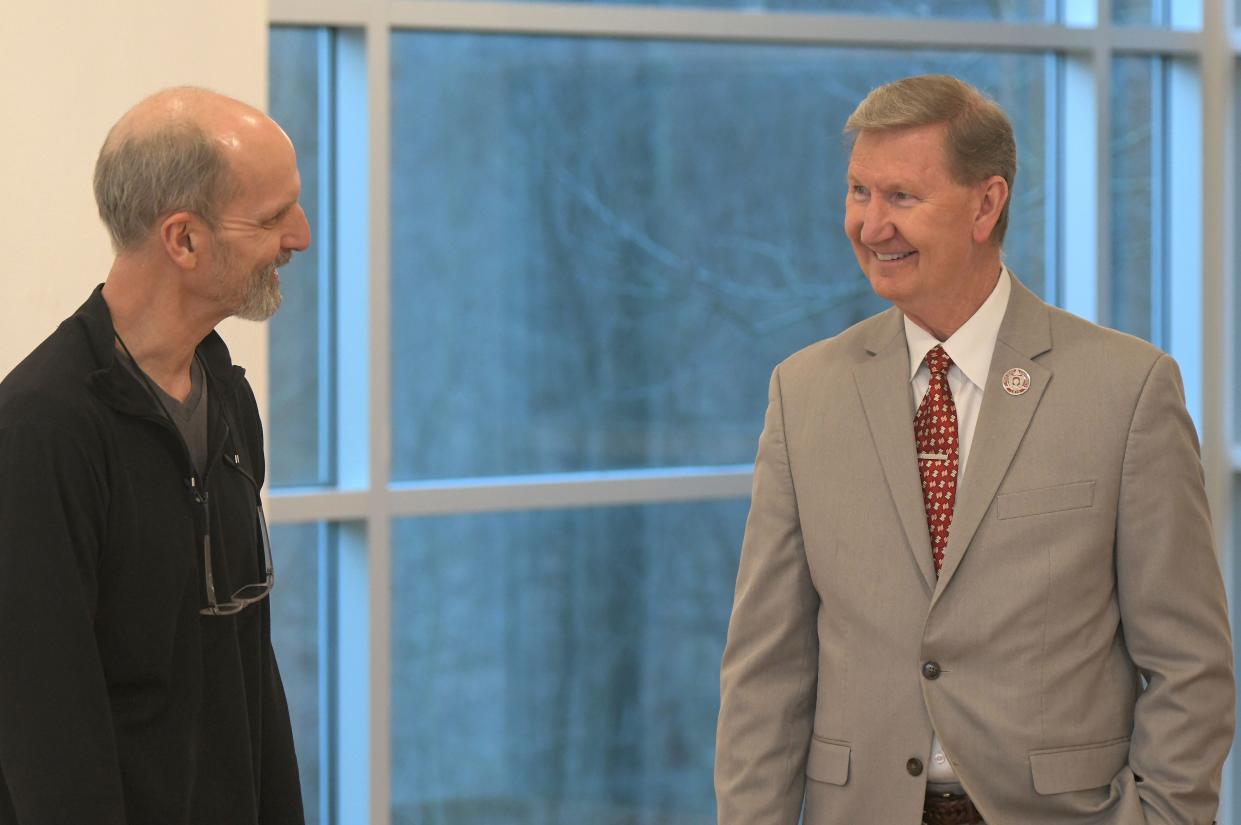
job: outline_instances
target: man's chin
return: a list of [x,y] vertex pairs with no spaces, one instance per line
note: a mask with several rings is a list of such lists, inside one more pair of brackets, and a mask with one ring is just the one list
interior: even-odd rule
[[891,273],[878,272],[872,268],[868,268],[865,274],[874,293],[887,301],[895,303],[905,298],[908,290],[908,279],[898,277]]
[[261,294],[253,296],[242,303],[234,313],[234,317],[244,320],[259,322],[265,321],[271,318],[282,304],[282,295],[279,289],[278,281],[273,281]]

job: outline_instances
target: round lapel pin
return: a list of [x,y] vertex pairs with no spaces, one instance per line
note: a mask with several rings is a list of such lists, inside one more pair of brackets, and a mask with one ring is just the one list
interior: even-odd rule
[[1030,388],[1031,380],[1029,373],[1023,369],[1019,368],[1012,368],[1005,372],[1002,378],[1002,386],[1007,393],[1014,396],[1018,396],[1023,394]]

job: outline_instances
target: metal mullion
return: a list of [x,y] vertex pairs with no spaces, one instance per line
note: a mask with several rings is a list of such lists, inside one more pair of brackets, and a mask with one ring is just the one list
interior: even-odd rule
[[1170,145],[1171,130],[1166,116],[1171,110],[1171,73],[1169,61],[1152,57],[1150,94],[1151,104],[1151,206],[1149,214],[1150,226],[1151,256],[1149,322],[1152,342],[1166,351],[1171,351],[1171,307],[1170,298],[1171,280],[1169,249],[1170,245],[1169,206],[1168,200],[1171,192]]
[[[1237,262],[1232,230],[1235,224],[1237,169],[1234,158],[1236,150],[1235,91],[1238,32],[1232,29],[1232,0],[1206,0],[1203,12],[1203,29],[1206,36],[1200,60],[1202,91],[1202,374],[1202,439],[1205,480],[1226,582],[1230,584],[1233,627],[1238,625],[1237,573],[1239,560],[1232,527],[1237,515],[1232,509],[1237,472],[1241,472],[1241,449],[1233,442],[1232,405],[1236,390],[1234,355],[1234,293]],[[1218,822],[1235,822],[1241,813],[1241,761],[1234,754],[1225,766]]]
[[316,401],[319,419],[317,438],[318,454],[318,482],[335,483],[337,478],[336,434],[337,428],[336,404],[337,388],[335,363],[336,345],[336,314],[337,298],[335,290],[336,208],[336,84],[335,32],[325,28],[317,34],[318,130],[318,211],[321,227],[325,228],[316,240],[318,305],[317,310],[317,324],[319,339],[317,358],[318,389]]
[[318,488],[276,488],[269,493],[266,515],[272,524],[285,524],[321,521],[365,521],[369,513],[369,492],[362,490],[326,490]]
[[1124,54],[1149,54],[1153,56],[1198,57],[1202,50],[1202,45],[1205,41],[1202,33],[1152,27],[1109,26],[1105,40],[1113,52]]
[[[307,25],[363,28],[382,14],[392,28],[564,35],[762,42],[905,48],[970,48],[984,50],[1086,52],[1103,40],[1115,52],[1144,52],[1181,56],[1201,53],[1204,33],[1157,26],[1114,26],[1103,16],[1097,28],[1051,24],[884,17],[850,14],[782,12],[637,5],[592,4],[584,2],[538,3],[463,0],[340,0],[271,0],[269,19],[272,25]],[[1102,0],[1100,14],[1110,15],[1110,2]],[[1241,49],[1241,38],[1233,33],[1234,48]]]
[[[500,32],[522,34],[833,45],[861,47],[946,48],[1017,51],[1088,51],[1096,38],[1091,30],[1043,23],[1011,23],[937,19],[895,18],[826,13],[816,14],[650,6],[577,3],[496,2],[444,0],[390,1],[393,28],[450,31]],[[1173,46],[1178,42],[1173,33],[1165,33]]]
[[363,28],[373,16],[373,3],[369,0],[269,0],[268,19],[271,26],[322,26],[342,28]]
[[1043,298],[1050,303],[1060,306],[1064,292],[1063,234],[1059,222],[1060,203],[1064,169],[1063,152],[1059,150],[1063,127],[1064,57],[1053,52],[1044,58],[1046,86],[1051,92],[1044,95],[1044,122],[1043,131],[1045,143],[1052,155],[1044,171],[1044,243],[1043,247],[1045,274]]
[[1112,0],[1098,0],[1094,47],[1092,51],[1092,69],[1095,97],[1095,125],[1097,138],[1095,146],[1096,230],[1099,241],[1095,250],[1095,287],[1098,316],[1092,320],[1105,325],[1113,324],[1111,234],[1113,230],[1111,216],[1111,117],[1112,65],[1114,56],[1111,46],[1114,33]]
[[301,523],[319,521],[362,521],[377,518],[371,499],[376,495],[388,498],[382,513],[395,518],[422,515],[493,512],[517,509],[541,509],[640,504],[747,497],[752,483],[752,464],[704,467],[552,474],[524,476],[451,479],[396,483],[379,493],[360,490],[325,490],[318,488],[283,488],[271,492],[267,512],[273,524]]
[[[1093,52],[1093,69],[1096,105],[1096,215],[1096,230],[1099,240],[1095,250],[1096,262],[1097,322],[1107,325],[1114,324],[1112,300],[1112,273],[1111,236],[1113,230],[1111,216],[1111,117],[1112,63],[1114,55],[1106,45],[1099,44]],[[1110,2],[1101,0],[1101,12],[1106,11],[1110,15]],[[1110,26],[1110,22],[1101,22],[1101,26]]]
[[391,821],[391,624],[391,546],[392,524],[387,495],[383,494],[389,479],[391,444],[391,371],[389,294],[391,281],[390,226],[390,118],[391,31],[386,0],[372,0],[372,13],[365,28],[370,171],[369,302],[370,435],[368,517],[366,523],[369,623],[369,814],[367,821],[373,825],[388,825]]
[[1128,27],[1113,26],[1103,37],[1111,51],[1120,55],[1148,55],[1154,57],[1199,57],[1203,51],[1203,35],[1195,31],[1170,31],[1166,29],[1128,29]]
[[752,480],[752,464],[701,468],[617,471],[519,477],[441,480],[393,485],[387,493],[391,513],[395,517],[602,506],[633,505],[749,497]]
[[318,671],[319,703],[319,766],[320,786],[319,790],[320,822],[311,825],[338,825],[335,815],[339,790],[339,766],[337,757],[340,751],[338,732],[339,688],[339,609],[337,563],[339,525],[320,521],[316,529],[318,550],[317,556],[318,580],[317,598],[318,614],[317,642],[320,659]]

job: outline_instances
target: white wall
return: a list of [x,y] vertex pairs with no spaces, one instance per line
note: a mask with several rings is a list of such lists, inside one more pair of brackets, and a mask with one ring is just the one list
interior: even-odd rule
[[[166,85],[193,84],[209,87],[263,107],[266,100],[267,8],[266,0],[213,0],[209,3],[155,0],[0,0],[0,281],[0,376],[6,373],[85,300],[93,286],[103,280],[113,260],[107,238],[94,206],[90,180],[97,151],[112,123],[140,98]],[[264,325],[230,320],[220,327],[238,364],[243,364],[265,411],[267,394],[266,336]]]

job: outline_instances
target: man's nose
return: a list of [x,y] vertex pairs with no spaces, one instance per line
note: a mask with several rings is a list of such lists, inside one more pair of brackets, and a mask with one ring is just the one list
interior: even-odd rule
[[888,240],[892,237],[894,230],[888,210],[881,200],[876,199],[867,204],[863,217],[859,239],[863,244],[872,245]]
[[311,232],[306,215],[299,203],[294,208],[292,216],[292,225],[283,240],[283,244],[286,248],[298,251],[304,251],[311,243]]

